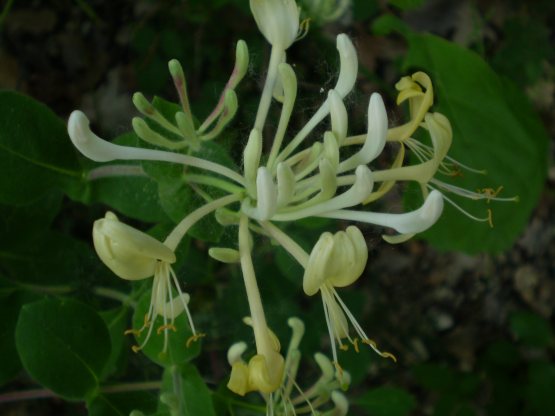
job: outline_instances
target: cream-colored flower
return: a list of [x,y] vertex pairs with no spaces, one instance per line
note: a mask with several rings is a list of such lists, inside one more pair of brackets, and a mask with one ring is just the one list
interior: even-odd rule
[[299,30],[299,10],[295,0],[250,0],[250,5],[251,11],[259,29],[269,43],[273,46],[282,50],[286,50],[297,38]]
[[[126,331],[139,337],[142,332],[148,328],[147,334],[140,346],[133,346],[134,352],[142,349],[150,339],[157,317],[162,316],[163,324],[156,329],[158,334],[164,332],[164,343],[163,352],[167,350],[169,330],[177,330],[173,322],[181,313],[186,312],[193,335],[193,339],[198,338],[188,307],[189,295],[181,291],[176,275],[171,266],[176,260],[174,252],[163,243],[144,233],[119,221],[115,214],[107,212],[104,218],[95,221],[93,228],[93,240],[96,251],[102,261],[119,277],[126,280],[138,280],[153,277],[150,302],[143,327],[137,330]],[[174,288],[177,293],[173,295]]]
[[323,233],[311,252],[305,271],[303,279],[303,291],[310,296],[320,292],[323,303],[325,317],[331,342],[334,362],[338,365],[336,345],[342,350],[348,347],[341,341],[346,338],[358,351],[358,339],[350,337],[349,330],[349,322],[354,328],[362,343],[369,345],[381,356],[396,359],[391,353],[379,351],[374,342],[367,335],[337,293],[336,288],[348,286],[356,281],[362,275],[369,255],[364,237],[357,227],[349,226],[346,230],[333,234],[328,232]]

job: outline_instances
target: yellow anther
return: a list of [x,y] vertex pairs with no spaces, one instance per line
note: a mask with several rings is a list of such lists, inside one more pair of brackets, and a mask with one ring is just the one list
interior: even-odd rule
[[295,41],[298,41],[304,38],[308,33],[310,26],[310,18],[305,18],[307,19],[302,20],[299,25],[299,30],[296,38]]
[[138,337],[141,333],[141,330],[132,329],[128,329],[124,331],[124,335],[127,335],[132,334]]
[[364,339],[363,338],[362,343],[368,345],[377,353],[384,358],[389,358],[393,360],[394,362],[398,362],[396,358],[392,353],[388,352],[384,352],[380,351],[377,347],[377,345],[373,340],[369,339]]
[[188,338],[186,342],[186,347],[189,348],[193,342],[195,342],[202,338],[206,336],[206,334],[204,333],[197,333]]
[[164,331],[168,329],[170,329],[174,332],[178,331],[177,330],[177,328],[172,324],[166,324],[168,325],[163,325],[158,328],[157,330],[157,334],[159,335]]
[[393,360],[396,364],[397,361],[397,359],[392,353],[386,352],[382,352],[380,355],[385,358],[389,358]]
[[488,211],[488,223],[491,228],[493,228],[494,227],[493,220],[492,210],[488,208],[487,213]]
[[453,177],[464,177],[464,175],[462,171],[459,166],[455,164],[452,168],[448,168],[447,167],[448,171],[447,175]]
[[342,379],[343,375],[343,370],[341,366],[340,366],[338,362],[334,361],[332,363],[336,369],[337,372],[339,377],[338,378]]
[[148,318],[148,314],[146,314],[144,315],[143,328],[148,328],[150,326],[150,322]]
[[352,343],[357,354],[358,352],[359,354],[360,349],[359,351],[358,338],[354,338],[353,342]]
[[131,347],[133,352],[136,353],[138,353],[141,349],[142,348],[136,345],[134,345]]
[[363,339],[361,342],[364,344],[368,345],[375,349],[377,349],[377,345],[373,340],[369,339]]
[[348,345],[344,344],[342,344],[338,347],[343,351],[348,351],[349,348]]

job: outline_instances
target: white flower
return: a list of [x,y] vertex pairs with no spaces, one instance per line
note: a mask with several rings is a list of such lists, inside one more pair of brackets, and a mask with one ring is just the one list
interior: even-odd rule
[[286,50],[296,39],[299,31],[299,10],[294,0],[250,0],[250,7],[255,20],[260,31],[271,45],[282,50]]
[[352,338],[349,333],[349,322],[354,328],[362,343],[370,345],[380,356],[395,359],[391,353],[379,351],[374,342],[366,334],[353,315],[339,296],[335,288],[348,286],[357,280],[364,270],[368,256],[368,251],[364,237],[357,227],[349,226],[346,230],[332,234],[328,232],[323,233],[310,254],[303,278],[303,290],[309,297],[320,291],[322,298],[325,317],[331,342],[334,362],[339,369],[336,347],[336,343],[340,349],[348,348],[342,341],[346,337],[358,352],[358,338]]
[[[93,240],[96,251],[100,258],[117,276],[127,280],[139,280],[153,276],[153,281],[150,303],[143,327],[137,330],[129,330],[125,333],[132,333],[139,337],[142,331],[148,328],[147,334],[140,346],[134,346],[133,350],[137,352],[145,346],[151,336],[156,318],[161,315],[164,324],[158,327],[157,334],[164,332],[164,343],[163,352],[167,350],[169,330],[177,330],[173,322],[182,312],[186,312],[193,335],[192,340],[196,340],[202,335],[196,333],[188,307],[189,295],[182,292],[176,276],[171,266],[176,260],[174,252],[163,243],[144,233],[119,221],[115,214],[108,212],[104,218],[95,221],[93,228]],[[177,296],[173,295],[173,287],[177,292]]]

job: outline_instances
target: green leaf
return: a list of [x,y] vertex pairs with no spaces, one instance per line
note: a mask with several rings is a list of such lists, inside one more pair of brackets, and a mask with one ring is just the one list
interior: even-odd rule
[[147,414],[155,411],[158,400],[157,394],[146,391],[132,391],[134,392],[114,393],[104,393],[97,396],[87,404],[88,416],[128,416],[134,410],[139,410]]
[[110,336],[103,320],[93,309],[82,303],[72,300],[49,299],[25,305],[21,310],[16,329],[16,344],[23,366],[32,377],[45,387],[68,400],[82,400],[94,394],[97,389],[100,375],[109,357],[111,347]]
[[126,341],[125,343],[124,333],[128,325],[128,318],[129,310],[125,305],[121,307],[107,311],[103,311],[99,313],[106,325],[109,332],[112,346],[109,359],[107,361],[102,373],[101,379],[105,379],[119,370],[121,362],[125,360],[128,344]]
[[[168,344],[167,351],[163,353],[164,341],[164,332],[157,334],[157,329],[164,325],[164,321],[161,316],[157,316],[156,320],[150,323],[153,329],[150,337],[147,343],[141,351],[150,359],[162,366],[181,364],[191,360],[197,356],[200,352],[201,343],[198,341],[191,342],[187,347],[187,342],[191,338],[192,334],[185,311],[176,318],[174,324],[176,331],[168,330]],[[151,292],[149,289],[140,299],[133,316],[133,328],[138,329],[142,327],[150,305]],[[148,333],[149,328],[145,328],[136,339],[137,345],[141,345]]]
[[369,391],[360,397],[356,402],[357,405],[365,409],[371,416],[402,416],[409,415],[416,408],[416,400],[410,393],[400,388],[384,386]]
[[533,209],[536,205],[546,177],[548,138],[538,117],[534,112],[525,96],[508,81],[501,78],[476,54],[459,46],[432,35],[408,34],[409,50],[405,63],[405,68],[424,70],[433,80],[437,101],[432,110],[445,114],[451,122],[453,129],[453,144],[450,155],[460,162],[488,172],[486,176],[465,172],[464,177],[440,178],[446,182],[473,191],[478,189],[503,187],[500,197],[519,196],[520,202],[493,202],[477,201],[450,195],[461,207],[479,217],[487,217],[487,210],[492,209],[495,227],[491,229],[484,223],[476,222],[466,217],[447,203],[441,218],[431,230],[423,234],[424,238],[442,250],[460,250],[472,253],[483,251],[498,252],[511,246],[526,224]]
[[76,156],[76,152],[67,134],[65,123],[61,120],[46,106],[30,98],[11,91],[0,91],[0,203],[11,204],[27,204],[37,200],[46,194],[53,188],[59,188],[67,191],[79,184],[82,176],[82,170]]
[[[174,366],[164,371],[162,393],[171,397],[171,401],[176,415],[185,416],[195,416],[199,415],[208,416],[216,416],[213,403],[211,392],[195,367],[189,363],[180,367]],[[165,404],[160,404],[159,409],[163,411],[170,408]]]
[[16,247],[20,247],[31,239],[36,238],[41,233],[45,232],[58,212],[60,208],[62,200],[62,193],[58,191],[53,191],[46,194],[36,201],[32,203],[20,206],[16,206],[0,204],[0,234],[2,237],[0,240],[0,250],[12,250]]
[[554,334],[549,322],[538,315],[534,313],[525,311],[514,312],[510,317],[510,327],[518,340],[532,347],[546,348],[553,344],[554,338]]
[[21,293],[12,291],[4,291],[0,293],[0,316],[2,316],[0,323],[0,354],[1,359],[0,362],[0,386],[12,378],[21,370],[21,363],[16,349],[14,336],[16,323],[20,308],[23,300]]
[[0,248],[0,260],[5,271],[7,280],[19,285],[44,286],[65,285],[76,285],[81,282],[95,270],[93,264],[97,266],[98,262],[89,245],[60,233],[50,231],[32,237],[19,246]]

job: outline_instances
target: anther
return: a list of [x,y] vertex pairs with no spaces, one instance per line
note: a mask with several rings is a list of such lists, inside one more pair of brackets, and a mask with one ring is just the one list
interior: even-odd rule
[[132,329],[128,329],[124,331],[124,335],[127,335],[132,334],[138,337],[141,333],[141,330]]
[[352,342],[354,348],[357,354],[358,353],[360,352],[358,342],[358,338],[354,338],[354,340]]
[[136,353],[138,353],[142,348],[140,346],[134,345],[131,347],[133,352]]
[[172,324],[161,325],[157,330],[157,334],[159,335],[164,331],[170,329],[174,332],[178,331],[177,330],[177,328]]
[[488,223],[491,228],[494,228],[493,219],[493,217],[492,210],[488,208],[487,213],[488,211],[488,218],[487,216]]
[[186,347],[189,348],[192,344],[192,343],[197,341],[200,339],[205,337],[207,335],[204,333],[197,333],[188,338],[186,342]]

